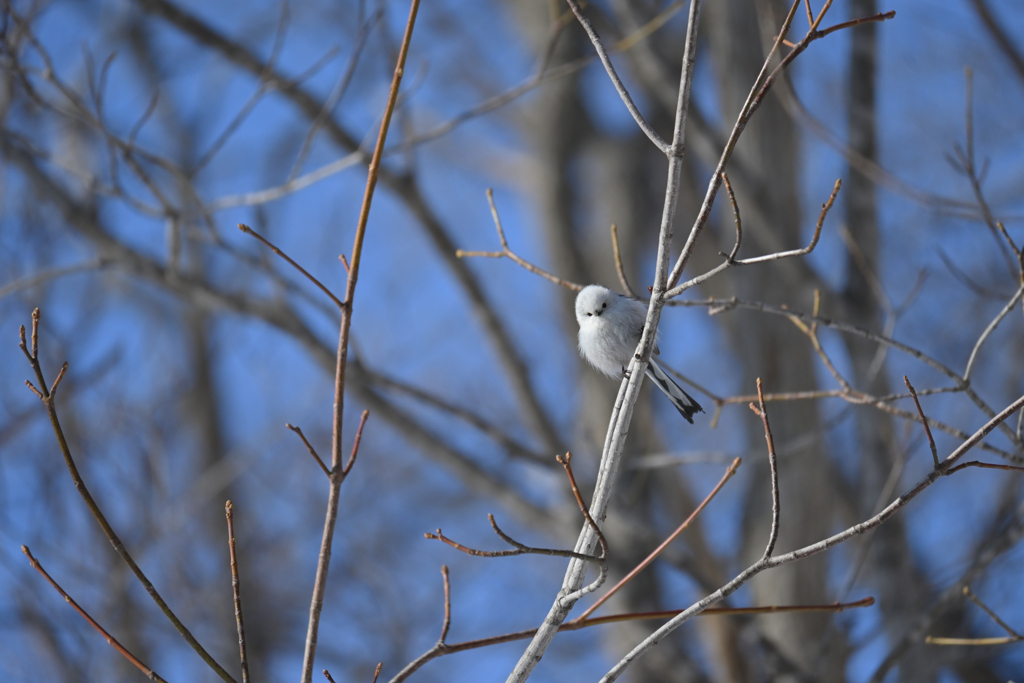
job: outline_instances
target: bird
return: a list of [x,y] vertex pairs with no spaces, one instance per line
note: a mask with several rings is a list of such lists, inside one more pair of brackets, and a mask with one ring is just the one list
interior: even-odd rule
[[[575,314],[580,328],[578,336],[579,350],[582,357],[598,370],[609,377],[618,378],[624,376],[641,338],[647,315],[647,306],[640,301],[623,296],[607,288],[596,284],[584,287],[577,296],[575,303]],[[645,373],[669,399],[682,416],[693,425],[693,415],[704,411],[700,404],[675,383],[651,357]],[[654,355],[660,352],[655,344]]]

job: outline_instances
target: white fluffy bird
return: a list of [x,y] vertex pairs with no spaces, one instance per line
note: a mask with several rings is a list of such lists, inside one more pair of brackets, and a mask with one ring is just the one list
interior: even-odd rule
[[[622,296],[604,287],[597,285],[589,285],[580,291],[575,301],[575,312],[579,327],[579,349],[582,356],[599,371],[613,378],[621,378],[634,355],[642,334],[648,309],[642,302]],[[646,374],[667,397],[687,421],[693,424],[693,414],[703,412],[703,408],[668,376],[652,358],[648,363]],[[655,345],[655,355],[659,351]]]

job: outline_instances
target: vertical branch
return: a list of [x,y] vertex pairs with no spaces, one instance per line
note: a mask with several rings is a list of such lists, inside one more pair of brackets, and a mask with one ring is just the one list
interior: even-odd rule
[[770,473],[772,492],[772,523],[768,542],[761,559],[766,560],[771,557],[779,535],[780,513],[780,502],[777,460],[773,437],[767,415],[762,387],[761,378],[757,378],[758,406],[751,403],[749,406],[752,411],[761,418],[764,427],[769,459]]
[[242,677],[242,683],[249,683],[249,677],[240,591],[240,582],[237,565],[236,547],[233,523],[233,506],[230,500],[225,503],[225,509],[228,533],[228,539],[233,597],[237,630],[239,642]]
[[318,632],[338,510],[340,488],[347,474],[341,465],[342,451],[342,422],[344,402],[345,374],[355,290],[358,279],[362,250],[370,208],[378,176],[387,133],[396,103],[420,0],[412,0],[409,14],[380,130],[368,171],[367,182],[349,263],[336,358],[333,413],[332,445],[329,494],[324,529],[319,553],[303,660],[301,683],[311,683]]
[[[660,229],[655,279],[643,334],[628,378],[622,382],[610,418],[594,493],[590,508],[592,517],[599,524],[604,520],[619,466],[634,407],[644,375],[644,366],[652,353],[661,311],[664,306],[672,238],[672,225],[676,210],[685,144],[685,130],[696,50],[697,30],[701,0],[691,0],[690,4],[672,142],[666,153],[669,163],[667,183]],[[542,624],[507,679],[507,683],[521,683],[529,677],[572,608],[585,578],[587,566],[584,561],[573,559],[569,563],[560,591]],[[575,548],[576,553],[591,554],[597,542],[597,535],[587,522],[583,527]]]

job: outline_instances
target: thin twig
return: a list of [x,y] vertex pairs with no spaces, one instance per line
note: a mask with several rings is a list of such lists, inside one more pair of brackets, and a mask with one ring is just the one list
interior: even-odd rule
[[992,469],[1008,471],[1024,472],[1024,467],[1009,465],[998,463],[989,463],[978,461],[969,461],[950,468],[946,474],[951,474],[957,471],[971,467],[975,467],[983,469]]
[[472,556],[493,558],[500,557],[511,557],[529,554],[574,558],[591,562],[602,562],[603,558],[562,549],[539,548],[525,545],[510,537],[498,527],[494,515],[489,513],[488,518],[495,533],[504,541],[514,548],[508,550],[488,551],[471,548],[461,544],[445,536],[439,527],[434,533],[425,532],[424,537],[429,540],[438,540],[461,552]]
[[613,255],[617,274],[624,291],[629,297],[636,299],[640,298],[631,287],[627,279],[622,259],[618,237],[617,225],[613,223],[611,226],[611,237],[613,249]]
[[1002,620],[993,610],[986,605],[970,590],[969,586],[963,586],[963,594],[980,608],[997,624],[1011,635],[1018,638],[1023,637],[1019,633]]
[[574,291],[579,291],[583,289],[582,285],[570,282],[552,274],[520,257],[510,249],[493,199],[493,190],[487,187],[486,194],[501,246],[502,251],[476,251],[456,250],[455,255],[459,258],[479,257],[488,258],[508,258],[525,269],[554,283]]
[[127,550],[99,507],[81,476],[73,457],[58,417],[55,400],[45,381],[38,355],[38,332],[40,320],[40,311],[37,307],[32,314],[31,352],[26,344],[24,326],[20,328],[20,347],[29,361],[38,381],[39,389],[29,384],[30,389],[39,397],[46,410],[74,485],[116,552],[127,565],[157,605],[191,647],[221,679],[229,683],[235,683],[234,679],[201,645],[170,608]]
[[237,564],[236,546],[233,522],[233,505],[229,499],[225,505],[232,583],[233,598],[240,653],[240,659],[242,674],[242,683],[248,683],[249,677],[245,638],[240,591],[240,582]]
[[669,145],[650,125],[639,111],[618,75],[595,29],[583,13],[581,8],[575,0],[566,0],[572,11],[590,39],[613,85],[627,109],[637,124],[644,133],[659,150],[666,154],[670,153]]
[[292,425],[290,423],[286,423],[286,427],[298,435],[306,447],[309,453],[315,460],[326,475],[330,478],[331,472],[314,448],[307,439],[300,428]]
[[441,571],[443,580],[444,592],[444,614],[442,627],[438,642],[440,644],[444,644],[451,624],[450,582],[449,577],[449,570],[447,565],[442,565]]
[[248,234],[254,237],[270,249],[297,270],[329,297],[339,309],[344,309],[344,304],[329,289],[275,245],[245,224],[239,223],[238,227],[243,233]]
[[769,74],[768,70],[791,25],[800,0],[794,0],[776,40],[764,62],[762,68],[741,110],[710,181],[705,197],[686,242],[673,268],[669,281],[669,298],[676,296],[682,291],[676,286],[691,255],[696,242],[708,220],[721,182],[721,174],[733,152],[739,138],[752,116],[757,110],[780,75],[812,42],[840,29],[847,28],[869,21],[883,21],[894,17],[896,12],[888,12],[847,22],[819,31],[817,26],[831,5],[831,0],[827,1],[806,36],[781,61]]
[[383,666],[383,662],[379,662],[375,669],[374,675],[371,683],[376,683]]
[[[421,667],[432,660],[442,656],[534,637],[538,629],[530,629],[521,631],[440,646],[437,644],[404,668],[389,683],[401,683],[406,680]],[[874,605],[875,601],[872,596],[854,602],[829,604],[784,606],[776,605],[753,607],[725,608],[710,608],[701,613],[701,616],[737,616],[761,614],[828,612],[837,613],[850,609],[865,608]],[[679,614],[682,610],[669,610],[667,611],[635,612],[611,615],[567,622],[560,626],[559,632],[570,632],[601,625],[631,621],[656,620],[668,619]]]
[[336,683],[335,681],[327,669],[323,669],[322,673],[329,682],[330,683]]
[[974,346],[969,357],[963,376],[963,381],[968,382],[981,347],[1005,317],[1012,311],[1016,304],[1024,295],[1024,284],[1022,284],[1000,312],[989,324],[979,337]]
[[761,378],[757,378],[758,406],[751,403],[749,406],[752,411],[761,418],[764,427],[767,446],[770,470],[772,493],[772,521],[769,539],[765,550],[761,559],[767,559],[771,557],[779,535],[780,515],[780,498],[779,493],[777,459],[775,448],[764,400]]
[[937,448],[926,417],[924,413],[916,391],[909,381],[908,377],[904,374],[904,381],[913,398],[922,422],[930,448],[933,459],[933,463],[936,468],[940,466],[937,452]]
[[[957,384],[956,391],[963,393],[990,418],[995,416],[995,412],[969,385],[965,384],[961,375],[934,358],[915,348],[884,335],[847,323],[781,306],[731,297],[726,299],[683,300],[672,300],[665,305],[674,306],[708,306],[710,315],[715,315],[737,308],[748,309],[774,315],[779,315],[813,324],[831,328],[885,345],[905,353],[931,367],[952,380]],[[1024,449],[1024,444],[1009,426],[999,422],[999,429],[1006,434],[1018,449]],[[929,423],[960,438],[966,438],[966,433],[956,430],[933,419],[929,419]],[[894,414],[906,414],[891,406],[875,403],[874,405]],[[1004,451],[986,446],[988,450],[1000,453],[1012,460],[1019,460],[1021,456],[1015,456]]]
[[602,532],[592,517],[587,507],[582,498],[582,495],[577,485],[571,465],[572,453],[567,451],[565,457],[556,456],[556,461],[563,466],[569,481],[574,496],[579,508],[585,519],[597,536],[598,541],[601,548],[600,560],[607,559],[608,553],[608,548],[606,540]]
[[28,558],[33,568],[37,570],[65,600],[69,604],[95,629],[100,633],[109,644],[145,675],[152,680],[162,683],[167,683],[159,675],[143,663],[119,643],[120,642],[104,629],[73,599],[61,587],[44,569],[37,559],[32,555],[30,549],[23,544],[20,549]]
[[742,243],[742,222],[737,200],[727,174],[723,170],[722,175],[722,180],[725,188],[733,211],[736,236],[735,242],[732,250],[727,257],[728,263],[733,263]]
[[571,624],[583,621],[624,586],[628,583],[640,572],[652,563],[684,530],[688,528],[697,517],[736,472],[741,462],[741,458],[735,458],[716,485],[687,518],[657,547],[642,561],[615,585],[578,617],[568,623]]
[[924,642],[930,644],[944,646],[972,646],[1003,645],[1021,641],[1023,638],[1019,636],[992,637],[990,638],[950,638],[930,636],[926,636]]
[[347,475],[351,470],[356,461],[362,437],[363,429],[369,416],[369,410],[364,410],[361,415],[360,421],[357,430],[353,443],[353,446],[349,458],[342,471],[342,475]]
[[[672,288],[665,296],[674,297],[683,292],[710,279],[727,269],[732,267],[749,265],[810,254],[814,250],[820,238],[823,223],[833,204],[841,186],[841,180],[837,179],[829,199],[822,206],[811,240],[807,246],[799,249],[787,250],[751,258],[735,260],[735,255],[739,248],[740,229],[738,207],[735,202],[735,198],[730,192],[730,200],[733,204],[733,208],[737,224],[737,241],[731,254],[727,256],[721,264]],[[731,188],[726,183],[726,178],[723,172],[723,182],[728,192]]]
[[896,499],[877,514],[830,537],[782,555],[761,558],[714,592],[694,604],[662,626],[636,646],[611,669],[602,679],[602,683],[610,683],[618,678],[629,665],[652,648],[670,633],[693,617],[726,598],[758,574],[766,570],[815,555],[843,542],[878,527],[948,472],[962,456],[978,444],[1001,423],[1024,406],[1023,395],[991,419],[943,460],[939,469],[934,469],[909,491]]

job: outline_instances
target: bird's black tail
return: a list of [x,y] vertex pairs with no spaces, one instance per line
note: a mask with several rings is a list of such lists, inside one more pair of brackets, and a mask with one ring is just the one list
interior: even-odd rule
[[666,395],[681,414],[688,422],[693,423],[693,415],[704,410],[697,401],[690,396],[663,371],[652,358],[648,364],[646,374],[662,392]]

